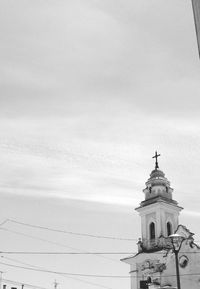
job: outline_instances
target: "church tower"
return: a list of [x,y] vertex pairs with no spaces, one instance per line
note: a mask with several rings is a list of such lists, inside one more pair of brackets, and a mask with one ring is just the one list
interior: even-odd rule
[[[138,242],[138,253],[120,260],[130,265],[131,289],[170,289],[177,288],[177,268],[179,268],[180,285],[182,289],[199,289],[200,280],[199,276],[200,268],[200,246],[195,244],[192,232],[178,221],[179,214],[182,209],[173,198],[173,190],[170,186],[170,183],[163,172],[159,169],[158,160],[159,156],[156,151],[154,158],[155,158],[155,167],[151,173],[149,178],[146,183],[145,189],[143,190],[145,197],[136,210],[140,215],[141,219],[141,237]],[[174,250],[169,235],[174,233],[183,237],[182,242],[179,249],[175,259]]]
[[[154,158],[155,158],[155,167],[150,174],[149,178],[145,184],[144,195],[144,199],[136,209],[141,218],[141,237],[138,242],[138,254],[120,260],[130,265],[131,289],[164,288],[172,288],[170,287],[161,287],[161,284],[165,286],[168,284],[176,284],[174,280],[167,280],[167,278],[163,277],[167,271],[168,266],[167,263],[172,264],[166,260],[168,253],[173,248],[169,236],[175,232],[179,226],[179,214],[182,209],[173,198],[173,190],[170,186],[170,182],[165,176],[162,170],[159,169],[158,160],[159,155],[156,151]],[[175,276],[175,272],[173,271],[171,276]],[[154,287],[150,287],[150,284],[154,284]],[[173,265],[169,268],[174,268],[174,262]]]
[[156,151],[154,158],[155,158],[155,169],[151,173],[149,178],[146,183],[146,187],[143,191],[145,195],[145,200],[141,202],[139,207],[135,210],[140,214],[141,218],[141,233],[142,237],[138,243],[139,251],[159,250],[165,247],[169,244],[168,236],[174,233],[178,226],[178,218],[179,214],[182,209],[172,197],[173,190],[170,186],[170,183],[163,172],[159,169],[158,162],[158,158],[159,156]]

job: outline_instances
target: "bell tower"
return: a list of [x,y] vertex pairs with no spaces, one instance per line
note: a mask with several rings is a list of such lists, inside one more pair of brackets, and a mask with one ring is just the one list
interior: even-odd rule
[[167,237],[172,234],[173,234],[177,227],[179,222],[178,219],[179,214],[182,209],[178,204],[172,197],[173,190],[170,186],[170,183],[163,172],[159,168],[158,161],[158,157],[161,155],[156,152],[154,157],[155,159],[155,169],[151,172],[150,177],[147,181],[145,189],[143,191],[145,196],[145,200],[141,202],[139,207],[135,210],[140,213],[141,219],[141,231],[142,237],[138,243],[139,252],[144,251],[159,250],[163,248],[168,246],[169,241]]
[[[164,172],[159,169],[158,158],[160,155],[156,152],[153,158],[155,161],[155,167],[150,174],[149,179],[145,182],[144,199],[136,210],[139,214],[141,218],[141,237],[138,242],[138,252],[131,256],[122,259],[122,261],[130,265],[131,289],[166,288],[175,288],[176,281],[175,276],[176,276],[174,258],[171,241],[168,235],[171,235],[179,230],[179,233],[188,240],[184,244],[183,253],[182,258],[186,258],[185,252],[195,249],[199,246],[193,246],[188,241],[191,236],[191,233],[185,226],[179,225],[179,214],[182,209],[173,198],[173,190],[170,185],[169,181],[165,176]],[[181,287],[186,288],[197,288],[199,285],[199,279],[195,286],[193,281],[191,281],[190,285],[182,282]],[[182,270],[181,264],[180,257],[179,259],[180,270]],[[180,271],[181,274],[192,271]],[[189,254],[187,258],[192,259]],[[193,260],[190,264],[193,265]],[[187,236],[189,232],[190,237]],[[197,265],[195,265],[195,271]]]

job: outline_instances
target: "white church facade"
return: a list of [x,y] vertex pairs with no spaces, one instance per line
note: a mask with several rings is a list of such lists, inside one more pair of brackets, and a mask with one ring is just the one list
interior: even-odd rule
[[151,172],[150,177],[146,183],[146,187],[143,191],[145,196],[144,200],[136,210],[139,214],[141,218],[141,237],[138,242],[138,254],[120,260],[130,265],[131,289],[162,288],[177,288],[177,278],[174,252],[173,252],[171,240],[169,236],[176,233],[184,237],[178,256],[178,264],[180,276],[180,281],[181,289],[200,289],[200,247],[195,244],[194,241],[193,234],[184,226],[179,224],[179,214],[182,209],[173,198],[173,190],[170,186],[170,183],[163,172],[159,169],[157,159],[158,156],[156,151],[156,160],[155,169]]

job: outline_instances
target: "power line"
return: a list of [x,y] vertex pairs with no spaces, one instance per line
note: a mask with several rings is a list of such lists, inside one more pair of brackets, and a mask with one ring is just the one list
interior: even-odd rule
[[[99,284],[98,284],[94,282],[83,280],[73,276],[74,277],[70,276],[67,276],[59,273],[55,273],[58,275],[63,277],[64,278],[70,279],[83,283],[91,285],[102,288],[107,289],[112,289],[112,288]],[[9,260],[25,265],[27,265],[34,268],[44,269],[46,269],[40,266],[36,266],[29,263],[26,263],[21,261],[17,259],[9,258],[2,256],[5,259]]]
[[44,269],[34,268],[22,266],[15,265],[2,262],[0,262],[0,264],[11,267],[22,269],[34,271],[48,273],[50,273],[62,275],[76,276],[83,277],[88,277],[105,278],[129,278],[129,276],[111,275],[105,275],[89,274],[73,273],[67,272],[63,272],[55,271]]
[[34,228],[46,230],[60,233],[69,234],[79,236],[95,238],[106,239],[126,241],[137,241],[138,239],[127,238],[117,237],[101,235],[97,235],[85,233],[81,233],[69,231],[56,229],[43,226],[35,225],[27,223],[16,221],[12,219],[8,219],[3,223],[5,224],[6,222],[10,222],[25,226]]
[[0,226],[2,226],[9,221],[7,220],[9,219],[5,219],[4,221],[0,223]]
[[29,255],[118,255],[131,254],[135,254],[132,252],[51,252],[33,251],[0,251],[0,254],[12,254]]
[[99,287],[106,289],[113,289],[111,287],[103,286],[105,285],[98,284],[94,282],[83,280],[80,279],[76,277],[66,276],[61,275],[63,276],[61,277],[67,278],[74,279],[72,280],[78,281],[82,283],[83,283]]
[[2,279],[3,282],[8,283],[15,285],[23,285],[30,288],[44,289],[48,289],[47,288],[34,285],[22,282],[10,280],[8,279]]
[[[106,251],[98,252],[67,252],[49,251],[0,251],[0,254],[17,255],[95,255],[99,256],[104,255],[125,255],[129,254],[134,255],[138,253],[139,252],[104,252]],[[181,253],[188,254],[199,254],[200,252],[193,252],[181,251]],[[156,253],[156,251],[152,253],[158,254],[164,254],[167,252],[157,251]],[[142,252],[145,253],[151,253],[151,252],[146,251],[148,252]],[[171,250],[170,248],[169,250]]]
[[33,265],[29,263],[23,262],[17,259],[5,257],[6,256],[1,256],[1,258],[14,262],[27,266],[35,268],[44,269],[43,267]]
[[[74,235],[86,237],[98,238],[115,240],[128,241],[138,241],[138,238],[125,238],[112,236],[98,235],[86,233],[81,233],[69,231],[52,228],[47,227],[33,224],[26,223],[18,221],[11,219],[6,219],[5,221],[0,224],[0,226],[1,226],[8,222],[15,223],[24,226],[40,229],[47,230],[49,231],[61,233]],[[195,240],[196,243],[200,242],[199,240]],[[4,228],[0,228],[1,229],[6,229]],[[9,231],[8,228],[7,230]],[[49,242],[51,242],[50,240]],[[55,243],[56,245],[56,242]]]
[[36,240],[37,240],[51,244],[56,245],[62,247],[64,247],[75,250],[79,250],[79,249],[67,245],[52,241],[38,237],[27,234],[14,230],[12,230],[5,228],[0,227],[0,231],[1,230],[12,233],[17,235],[21,235],[21,236],[30,238]]
[[[28,267],[20,266],[9,264],[2,262],[0,262],[0,264],[7,266],[23,269],[28,270],[37,271],[46,273],[50,273],[62,275],[76,276],[83,277],[87,277],[104,278],[134,278],[143,277],[141,276],[132,276],[114,275],[106,275],[88,274],[72,273],[66,272],[62,272],[54,271],[43,269],[36,269]],[[200,271],[199,273],[190,273],[180,274],[180,276],[196,276],[200,275]],[[173,277],[177,275],[175,274],[171,274],[169,275],[165,275],[162,277]]]
[[[63,244],[56,242],[52,241],[38,237],[23,233],[18,231],[12,230],[5,228],[0,227],[0,230],[7,231],[5,232],[10,232],[14,234],[23,236],[24,237],[30,238],[36,240],[37,240],[51,244],[56,245],[61,247],[65,247],[71,249],[76,250],[83,253],[87,253],[88,251],[66,245],[67,244]],[[113,262],[119,262],[111,258],[101,255],[93,254],[95,255],[100,258],[101,258],[112,261]]]

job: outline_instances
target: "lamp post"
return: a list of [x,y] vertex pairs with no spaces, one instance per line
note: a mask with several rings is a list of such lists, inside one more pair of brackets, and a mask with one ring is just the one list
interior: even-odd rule
[[180,280],[179,265],[178,258],[178,254],[180,250],[182,243],[183,242],[185,238],[184,237],[179,235],[180,234],[173,234],[169,236],[170,239],[172,244],[174,253],[175,255],[176,269],[177,285],[177,289],[181,289]]

